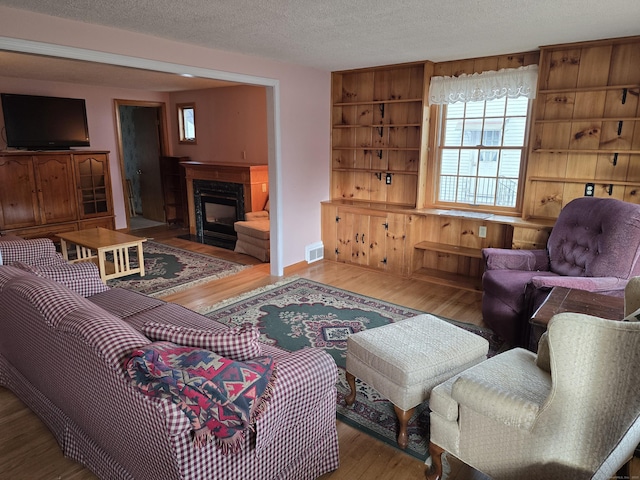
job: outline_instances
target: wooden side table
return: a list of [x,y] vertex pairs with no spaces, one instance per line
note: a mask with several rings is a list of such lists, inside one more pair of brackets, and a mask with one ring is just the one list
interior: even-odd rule
[[[76,258],[70,262],[93,261],[98,265],[101,278],[105,283],[110,279],[138,273],[141,277],[145,275],[143,249],[142,243],[147,239],[99,227],[96,228],[57,234],[60,239],[62,253],[65,259],[69,262],[67,246],[67,242],[76,245]],[[129,248],[136,248],[137,252],[138,266],[133,269],[130,264]],[[107,261],[106,256],[107,252],[111,254],[113,261]]]
[[533,315],[530,320],[529,349],[536,351],[538,341],[547,328],[548,323],[555,314],[565,312],[576,312],[613,320],[622,320],[624,316],[624,298],[590,292],[582,290],[559,287],[554,287],[548,297]]

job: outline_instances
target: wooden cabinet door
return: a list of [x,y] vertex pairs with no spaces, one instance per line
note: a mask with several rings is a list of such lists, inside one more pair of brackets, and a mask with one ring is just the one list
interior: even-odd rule
[[338,209],[337,217],[336,234],[337,239],[336,243],[338,251],[336,257],[337,261],[350,263],[382,269],[386,268],[385,246],[386,242],[385,229],[386,214],[374,215],[361,214]]
[[79,208],[79,215],[81,219],[96,217],[100,216],[111,215],[113,210],[109,169],[109,160],[106,154],[98,153],[93,154],[74,154],[75,173],[77,192],[77,200]]
[[387,270],[386,238],[387,226],[387,214],[380,215],[370,215],[368,219],[368,235],[364,239],[365,247],[368,253],[368,257],[366,265],[378,269]]
[[72,163],[70,155],[39,155],[33,157],[33,161],[40,208],[41,222],[45,224],[51,223],[72,221],[76,220],[76,205]]
[[321,214],[322,224],[321,228],[322,240],[324,247],[324,259],[331,260],[337,261],[338,250],[337,237],[337,208],[333,205],[323,203],[321,206]]
[[355,242],[354,231],[358,226],[354,227],[353,223],[356,219],[356,215],[346,211],[338,209],[336,219],[336,243],[337,247],[336,260],[340,262],[350,263],[354,263],[354,259],[358,256],[356,247],[354,247]]
[[31,157],[6,155],[8,156],[0,156],[0,227],[4,230],[38,225],[40,221],[36,181]]
[[406,246],[407,230],[409,222],[408,215],[391,213],[386,218],[387,225],[385,233],[386,237],[385,250],[386,261],[385,265],[387,270],[391,273],[402,275],[408,275],[410,271],[409,264],[410,260],[407,255],[406,250]]

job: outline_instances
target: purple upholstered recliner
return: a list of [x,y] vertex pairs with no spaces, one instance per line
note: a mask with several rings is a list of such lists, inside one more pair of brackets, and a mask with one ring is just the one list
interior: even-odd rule
[[514,250],[489,248],[482,250],[486,268],[482,278],[483,294],[482,309],[484,322],[497,333],[513,345],[527,346],[528,321],[535,309],[539,307],[553,287],[559,286],[613,295],[623,296],[624,288],[629,278],[640,275],[640,205],[607,198],[583,197],[569,202],[561,211],[544,250]]

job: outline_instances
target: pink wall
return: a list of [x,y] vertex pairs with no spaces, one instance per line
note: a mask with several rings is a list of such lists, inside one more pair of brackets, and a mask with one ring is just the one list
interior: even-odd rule
[[[121,173],[117,142],[114,99],[161,102],[169,103],[169,94],[127,89],[108,88],[106,87],[12,78],[0,76],[0,92],[79,98],[84,98],[86,102],[87,116],[91,146],[86,149],[101,150],[106,150],[110,152],[110,158],[112,182],[114,197],[114,208],[117,218],[117,228],[126,228],[126,217],[124,211],[124,196],[122,190]],[[4,119],[0,115],[0,130],[4,125]],[[6,147],[4,137],[0,143],[1,149]],[[76,148],[81,151],[86,148]]]
[[[0,6],[0,30],[5,37],[43,42],[141,58],[275,79],[279,80],[282,172],[278,172],[281,176],[282,217],[284,234],[282,239],[283,265],[289,265],[304,260],[304,246],[321,239],[320,201],[329,198],[330,72],[271,60],[201,47],[111,28],[77,22]],[[113,192],[118,198],[116,215],[124,218],[124,203],[121,192]],[[112,156],[112,168],[118,160]],[[274,179],[274,171],[269,174]]]
[[[170,93],[171,142],[173,154],[179,156],[188,156],[193,160],[214,163],[238,163],[267,164],[268,159],[267,130],[267,104],[265,87],[247,86],[230,87]],[[178,144],[177,108],[176,103],[194,102],[196,106],[196,145]]]

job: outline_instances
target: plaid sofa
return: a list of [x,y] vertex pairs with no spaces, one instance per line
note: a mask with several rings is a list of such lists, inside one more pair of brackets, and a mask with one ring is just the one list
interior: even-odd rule
[[50,429],[65,455],[83,464],[103,479],[301,479],[313,479],[337,468],[339,463],[336,424],[336,364],[329,355],[318,349],[287,352],[263,343],[261,353],[273,356],[277,363],[277,381],[271,402],[253,430],[246,435],[241,452],[225,454],[211,442],[200,449],[193,444],[191,426],[185,414],[174,403],[144,396],[127,379],[122,365],[131,351],[151,342],[141,331],[149,321],[224,332],[229,328],[180,306],[121,289],[108,289],[85,298],[60,283],[11,266],[0,266],[0,385],[10,389],[36,413]]

